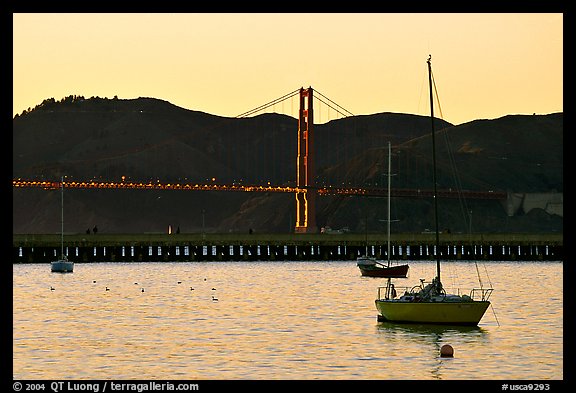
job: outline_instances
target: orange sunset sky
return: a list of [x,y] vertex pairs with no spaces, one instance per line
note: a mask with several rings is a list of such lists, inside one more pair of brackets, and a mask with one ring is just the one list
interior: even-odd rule
[[[429,115],[426,59],[430,53],[442,114],[434,113],[455,125],[478,119],[490,119],[512,114],[545,114],[563,111],[563,13],[448,13],[444,14],[364,13],[120,13],[14,13],[13,18],[13,116],[39,104],[46,98],[60,99],[70,95],[129,98],[150,97],[164,100],[181,107],[221,116],[234,117],[302,87],[310,86],[355,115],[391,112]],[[315,120],[320,123],[330,120],[326,111],[321,119],[316,111]]]

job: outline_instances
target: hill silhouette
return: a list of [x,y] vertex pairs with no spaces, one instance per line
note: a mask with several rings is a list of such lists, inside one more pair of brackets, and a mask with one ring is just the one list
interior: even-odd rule
[[[196,183],[293,185],[295,181],[297,147],[296,142],[297,120],[291,116],[269,113],[247,118],[227,118],[181,108],[165,101],[152,98],[124,99],[89,98],[71,96],[59,101],[48,99],[35,108],[15,117],[13,121],[13,178],[57,180],[63,175],[73,179],[118,181],[124,176],[129,180]],[[254,230],[260,232],[288,232],[293,230],[295,218],[295,198],[292,194],[200,191],[107,190],[65,190],[65,232],[81,232],[97,224],[101,232],[118,233],[166,232],[169,225],[184,232],[229,232]],[[438,187],[485,191],[505,191],[515,193],[538,193],[563,192],[563,113],[544,115],[512,115],[490,120],[477,120],[457,126],[435,118],[437,134]],[[392,164],[394,188],[432,189],[430,119],[425,116],[384,112],[372,115],[354,116],[315,125],[315,163],[317,185],[361,187],[384,187],[387,168],[387,142],[393,145]],[[539,209],[508,216],[503,200],[442,200],[440,222],[443,227],[456,231],[469,230],[471,217],[474,232],[527,232],[562,231],[562,217]],[[317,198],[317,221],[319,226],[348,227],[354,231],[384,231],[388,205],[383,198],[345,196],[323,196]],[[13,233],[56,233],[60,231],[60,192],[37,189],[13,189]],[[419,232],[432,227],[432,201],[424,198],[393,198],[394,231]]]

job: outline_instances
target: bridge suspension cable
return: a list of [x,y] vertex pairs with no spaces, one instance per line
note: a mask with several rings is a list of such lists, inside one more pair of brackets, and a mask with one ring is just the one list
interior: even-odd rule
[[[279,103],[283,101],[293,97],[299,94],[300,89],[296,89],[298,90],[293,91],[271,101],[250,110],[236,116],[236,118],[242,118],[250,116],[255,114]],[[354,116],[354,114],[335,102],[316,90],[313,91],[316,93],[315,99],[319,101],[343,117]]]
[[283,96],[269,102],[265,104],[259,106],[253,109],[236,116],[236,118],[241,118],[249,116],[266,109],[280,102],[299,94],[299,89],[296,90],[290,93],[288,93]]
[[[314,92],[316,93],[315,99],[321,102],[341,115],[345,117],[349,116],[353,116],[355,115],[341,106],[324,95],[317,90],[315,88]],[[337,108],[327,103],[318,97],[318,95],[319,95],[326,100],[337,107]],[[342,112],[346,112],[348,114],[346,114]]]

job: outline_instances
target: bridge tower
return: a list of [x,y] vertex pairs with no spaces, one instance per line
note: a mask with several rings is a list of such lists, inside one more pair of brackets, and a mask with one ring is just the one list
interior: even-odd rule
[[300,102],[298,132],[297,180],[296,185],[303,190],[296,193],[296,220],[295,233],[314,233],[318,232],[316,224],[316,213],[315,209],[316,195],[316,190],[313,188],[314,184],[314,160],[313,137],[313,88],[300,88]]

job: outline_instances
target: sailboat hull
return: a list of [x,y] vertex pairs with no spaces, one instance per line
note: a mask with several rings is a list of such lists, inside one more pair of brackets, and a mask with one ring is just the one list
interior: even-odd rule
[[401,323],[419,323],[474,326],[478,324],[482,318],[490,304],[488,300],[478,301],[454,302],[410,302],[399,300],[386,300],[378,299],[374,302],[379,313],[377,320]]
[[57,260],[59,261],[55,261],[51,262],[51,272],[60,272],[64,273],[69,272],[73,272],[74,266],[74,262],[65,260]]
[[381,267],[374,265],[364,265],[358,264],[362,276],[369,277],[397,278],[406,278],[409,269],[409,265],[398,265],[387,267]]

